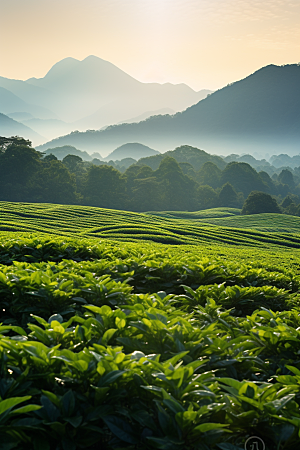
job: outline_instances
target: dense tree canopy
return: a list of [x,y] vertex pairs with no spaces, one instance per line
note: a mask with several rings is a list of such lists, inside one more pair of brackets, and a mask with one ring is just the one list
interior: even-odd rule
[[227,207],[238,207],[239,205],[238,197],[236,192],[230,183],[226,183],[222,188],[219,194],[219,202],[220,206]]
[[158,169],[155,173],[157,178],[161,180],[164,188],[163,193],[163,209],[168,210],[188,210],[193,209],[194,203],[194,194],[196,183],[186,175],[184,175],[177,161],[173,158],[167,155],[162,161]]
[[198,207],[198,209],[206,209],[213,208],[219,206],[219,201],[217,193],[215,192],[213,188],[207,185],[202,185],[197,187],[196,192],[196,203]]
[[125,191],[125,181],[120,172],[110,166],[96,166],[92,165],[88,171],[85,188],[85,198],[87,203],[92,206],[98,206],[100,207],[117,209],[122,207]]
[[256,171],[248,164],[246,163],[230,162],[223,171],[221,177],[221,181],[222,185],[227,183],[227,182],[231,184],[237,191],[241,191],[246,197],[250,192],[254,190],[266,192],[267,187]]
[[266,193],[262,192],[255,192],[255,191],[250,193],[250,194],[246,200],[242,209],[242,214],[250,214],[271,213],[281,213],[280,209],[275,199],[270,195]]
[[[0,138],[0,200],[11,201],[29,201],[87,205],[137,211],[180,210],[193,211],[221,206],[228,207],[243,207],[244,197],[254,190],[277,196],[282,212],[289,214],[300,214],[300,170],[278,170],[279,176],[275,173],[271,178],[267,172],[258,172],[247,163],[230,161],[228,165],[219,157],[213,157],[208,161],[209,154],[189,146],[180,147],[173,152],[153,157],[157,161],[151,168],[145,157],[145,164],[128,159],[122,172],[116,169],[116,162],[106,162],[98,160],[97,165],[90,161],[84,161],[77,155],[66,155],[61,162],[52,154],[44,155],[32,148],[30,142],[18,137]],[[270,199],[266,202],[260,194],[253,210],[260,211],[259,205],[263,205],[262,210],[278,211],[277,207],[273,208]],[[249,204],[251,196],[245,204],[244,211],[251,211]],[[288,196],[291,200],[282,200]],[[177,160],[170,155],[176,155]]]
[[198,173],[197,176],[197,180],[200,184],[204,185],[208,185],[212,187],[214,189],[218,188],[220,185],[220,181],[222,173],[222,172],[214,163],[210,162],[206,162],[201,168]]
[[289,186],[290,188],[294,188],[295,184],[293,175],[290,170],[286,169],[283,169],[280,173],[278,177],[278,181],[281,183],[285,185],[285,184]]
[[74,177],[60,161],[56,160],[52,160],[47,164],[43,165],[43,167],[32,176],[28,185],[31,201],[55,203],[67,203],[71,204],[75,203],[77,199],[76,192],[76,186]]

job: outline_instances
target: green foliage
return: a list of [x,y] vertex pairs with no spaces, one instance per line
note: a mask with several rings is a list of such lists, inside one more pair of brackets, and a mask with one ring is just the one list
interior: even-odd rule
[[57,203],[61,203],[66,201],[70,204],[76,203],[75,180],[63,163],[57,160],[47,160],[47,164],[39,171],[33,175],[28,183],[29,196],[32,201],[42,201]]
[[220,184],[221,173],[223,173],[221,171],[214,163],[210,162],[206,162],[199,171],[197,175],[197,181],[202,185],[208,185],[214,189],[218,188]]
[[255,190],[260,191],[266,191],[267,187],[264,183],[261,178],[255,170],[248,163],[244,163],[230,162],[223,171],[221,178],[221,184],[230,183],[236,191],[241,191],[246,197],[250,192]]
[[294,188],[295,187],[295,183],[293,175],[288,169],[283,169],[280,173],[278,177],[278,181],[283,184],[287,184],[290,188]]
[[236,192],[230,183],[227,182],[222,188],[219,194],[219,203],[224,207],[235,207],[239,206],[239,204],[238,197]]
[[[25,232],[48,234],[69,237],[82,237],[99,239],[111,239],[132,242],[141,240],[169,244],[202,245],[209,244],[215,247],[222,244],[238,247],[267,248],[271,247],[285,249],[300,247],[300,241],[298,233],[300,222],[299,218],[275,214],[246,217],[239,215],[240,210],[224,208],[193,213],[181,212],[141,214],[129,212],[79,206],[65,206],[61,205],[0,202],[0,231]],[[22,255],[27,262],[32,260],[30,255],[33,250],[25,247],[22,251]],[[46,252],[47,258],[53,258],[52,249]],[[78,256],[71,253],[70,257],[67,250],[65,258]],[[54,253],[60,255],[59,246]],[[40,256],[44,258],[42,251]]]
[[[295,204],[288,208],[284,208],[282,212],[291,215],[299,215],[300,206],[298,196],[299,186],[295,186],[300,180],[296,167],[293,173],[285,169],[278,175],[273,173],[274,183],[267,172],[256,172],[263,167],[270,172],[277,169],[258,164],[264,161],[259,162],[249,155],[230,155],[224,159],[190,146],[181,146],[172,151],[141,159],[137,162],[131,158],[126,158],[120,161],[103,161],[69,146],[53,149],[48,149],[44,158],[43,154],[32,149],[30,142],[18,137],[4,138],[0,136],[0,201],[49,202],[67,204],[80,204],[124,210],[143,211],[196,211],[203,208],[210,209],[219,205],[230,207],[242,207],[245,198],[251,191],[257,190],[279,196],[279,201],[288,194],[293,195]],[[58,157],[62,162],[49,151],[53,151]],[[228,189],[229,182],[233,190]]]
[[157,179],[161,180],[163,190],[162,199],[163,209],[168,210],[172,209],[179,210],[193,210],[195,205],[194,198],[194,194],[196,186],[195,182],[183,173],[179,165],[175,159],[167,155],[162,161],[156,173]]
[[173,151],[169,151],[161,155],[156,155],[140,159],[138,163],[140,165],[149,165],[153,170],[157,170],[162,160],[165,156],[169,156],[175,159],[179,163],[188,163],[192,165],[196,171],[199,171],[204,164],[208,162],[211,162],[219,168],[223,170],[226,165],[225,161],[220,157],[215,155],[211,155],[200,149],[187,145],[183,145],[178,147]]
[[277,188],[273,181],[268,173],[264,171],[260,171],[259,174],[259,175],[263,182],[266,186],[267,187],[266,191],[269,193],[277,194]]
[[121,175],[117,170],[110,166],[96,166],[92,165],[88,171],[85,188],[85,194],[86,202],[92,206],[108,207],[115,208],[120,208],[122,204],[122,199],[124,196],[125,186],[125,182]]
[[[93,241],[29,238],[13,240],[6,234],[1,244],[0,253],[4,265],[0,266],[0,308],[2,312],[0,330],[0,409],[1,449],[97,449],[158,449],[199,450],[243,448],[247,438],[254,435],[264,438],[267,450],[291,450],[300,445],[300,367],[298,362],[300,335],[299,276],[296,271],[279,269],[266,263],[267,253],[262,267],[237,260],[237,249],[231,259],[199,258],[199,246],[181,252],[179,248],[148,245],[143,243],[118,245],[107,241],[101,244]],[[218,254],[227,250],[218,247]]]
[[83,161],[81,157],[74,155],[70,154],[66,156],[65,156],[62,161],[63,163],[68,169],[72,173],[77,171],[78,169],[78,165]]
[[281,213],[280,209],[275,199],[270,195],[263,192],[254,192],[256,191],[250,193],[244,204],[241,214],[249,214],[272,213]]
[[214,190],[210,186],[206,185],[202,185],[197,188],[196,193],[196,200],[197,206],[200,210],[203,209],[207,209],[212,206],[218,206],[219,201],[218,196]]

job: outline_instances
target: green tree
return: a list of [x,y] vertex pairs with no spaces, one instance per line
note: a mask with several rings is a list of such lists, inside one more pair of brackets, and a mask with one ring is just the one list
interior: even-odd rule
[[48,164],[43,166],[32,176],[28,185],[30,201],[56,203],[69,204],[73,204],[77,202],[75,179],[74,177],[62,163],[61,161],[55,160],[51,160]]
[[235,208],[239,206],[239,204],[238,197],[236,192],[230,183],[226,183],[222,188],[219,194],[219,202],[221,206],[226,207],[231,207]]
[[44,163],[50,163],[52,161],[56,161],[59,159],[56,156],[51,153],[48,155],[44,156],[43,160],[41,161]]
[[196,207],[201,210],[203,209],[207,209],[217,207],[219,202],[218,196],[217,194],[212,187],[211,187],[207,185],[202,186],[202,185],[197,187],[196,192]]
[[266,185],[267,189],[266,188],[267,193],[274,194],[274,195],[277,194],[277,188],[274,182],[268,173],[264,171],[260,171],[258,174],[265,185]]
[[[148,166],[132,165],[124,172],[124,177],[126,181],[126,190],[129,200],[129,202],[132,196],[132,191],[134,187],[134,183],[136,178],[137,178],[140,171],[142,167],[146,167]],[[153,173],[152,169],[150,167],[148,168],[152,171],[150,172]]]
[[180,162],[179,165],[183,173],[191,178],[195,180],[197,175],[193,167],[190,163],[184,162]]
[[83,161],[81,157],[74,155],[69,154],[63,158],[62,163],[67,167],[69,171],[73,173],[77,171],[80,164]]
[[41,162],[42,154],[29,146],[29,145],[10,143],[0,154],[0,197],[2,200],[19,201],[26,201],[28,193],[27,185],[29,180],[33,175],[41,166]]
[[281,213],[281,212],[276,200],[270,195],[266,193],[262,192],[257,192],[255,191],[250,193],[243,206],[241,214],[249,214],[272,213]]
[[0,136],[0,153],[4,152],[10,145],[21,146],[32,147],[32,145],[31,141],[30,141],[18,136],[6,137]]
[[214,189],[218,188],[220,185],[220,180],[222,172],[214,163],[210,162],[206,162],[202,167],[197,174],[197,176],[196,180],[202,185],[206,185],[210,186]]
[[148,178],[139,178],[135,179],[130,203],[131,207],[134,211],[158,211],[163,209],[163,200],[164,188],[163,183],[158,181],[155,177],[150,177]]
[[193,210],[195,207],[195,193],[197,185],[195,181],[185,175],[176,160],[170,156],[166,156],[161,162],[159,167],[154,173],[158,181],[162,182],[164,187],[163,202],[164,206],[163,207],[164,210]]
[[221,184],[223,185],[229,182],[237,192],[242,192],[246,197],[250,192],[255,190],[264,192],[267,191],[267,187],[264,183],[261,178],[255,170],[248,164],[246,163],[230,162],[223,171],[221,177]]
[[292,204],[293,203],[293,199],[289,196],[286,196],[282,202],[281,205],[282,208],[286,208]]
[[91,206],[96,206],[106,208],[110,208],[121,209],[126,207],[125,200],[126,200],[125,191],[125,180],[120,172],[114,168],[106,165],[96,166],[92,165],[87,172],[86,182],[84,192],[84,201]]
[[283,169],[280,173],[278,177],[278,181],[284,185],[286,184],[287,185],[292,189],[295,187],[295,183],[294,178],[292,172],[287,169]]

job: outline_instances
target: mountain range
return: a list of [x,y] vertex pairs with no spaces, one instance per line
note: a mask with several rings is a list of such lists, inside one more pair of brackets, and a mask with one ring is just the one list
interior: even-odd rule
[[13,136],[21,136],[32,141],[33,140],[36,142],[40,142],[44,139],[40,135],[25,125],[1,113],[0,114],[0,136],[4,136],[8,137]]
[[101,131],[74,132],[44,145],[40,149],[68,144],[89,152],[96,150],[105,155],[115,148],[128,142],[139,142],[143,144],[162,151],[184,144],[191,145],[221,154],[261,152],[270,151],[274,153],[299,153],[300,149],[299,141],[300,135],[300,64],[281,66],[269,65],[257,71],[244,79],[227,86],[213,93],[182,112],[171,115],[163,115],[153,116],[138,123],[111,126]]
[[205,98],[212,91],[204,90],[197,92],[184,84],[173,84],[143,83],[135,79],[111,63],[94,56],[90,56],[81,61],[71,58],[67,58],[55,64],[43,78],[31,78],[25,81],[8,79],[0,76],[0,112],[7,115],[12,114],[24,113],[31,114],[29,118],[19,120],[44,137],[44,141],[48,140],[75,130],[100,129],[106,126],[119,123],[137,121],[162,112],[179,112]]

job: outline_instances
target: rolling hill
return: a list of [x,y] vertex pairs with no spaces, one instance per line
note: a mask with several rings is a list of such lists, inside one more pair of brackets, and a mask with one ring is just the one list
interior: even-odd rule
[[81,133],[73,133],[46,144],[44,147],[67,144],[76,145],[89,151],[97,149],[103,153],[110,151],[114,148],[128,142],[138,142],[162,150],[182,144],[194,145],[207,150],[222,153],[243,153],[257,151],[269,151],[273,153],[286,149],[291,153],[299,153],[300,121],[300,66],[295,64],[284,66],[270,65],[261,69],[244,79],[227,86],[213,93],[206,98],[182,112],[174,115],[155,116],[136,124],[125,124],[109,127],[102,131]]
[[187,215],[182,217],[180,212],[138,213],[83,206],[73,206],[53,204],[0,202],[0,232],[7,231],[18,233],[37,233],[80,238],[110,239],[133,242],[140,241],[146,241],[170,244],[193,245],[224,245],[233,246],[236,251],[240,247],[255,249],[270,249],[277,250],[300,249],[300,236],[298,232],[300,224],[300,218],[287,216],[283,218],[282,214],[263,214],[252,216],[237,216],[238,210],[232,209],[216,208],[205,215],[205,210]]

